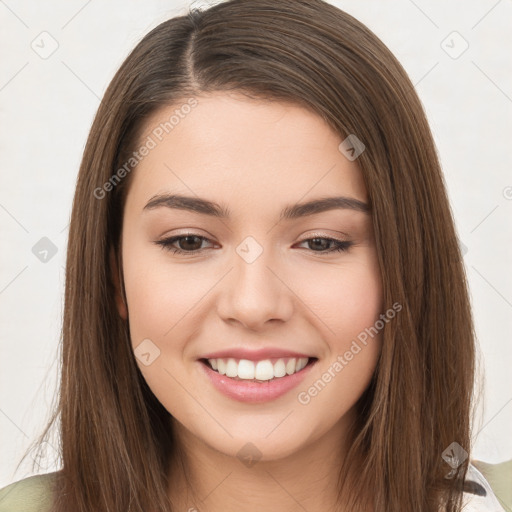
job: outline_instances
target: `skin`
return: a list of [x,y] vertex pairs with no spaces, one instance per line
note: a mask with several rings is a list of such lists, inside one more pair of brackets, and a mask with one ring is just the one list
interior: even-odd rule
[[[379,333],[305,406],[296,398],[322,376],[365,328],[373,325],[382,312],[382,287],[370,214],[348,209],[336,209],[296,219],[277,222],[284,206],[322,197],[346,196],[367,202],[367,193],[357,161],[350,161],[337,149],[342,140],[317,114],[291,103],[256,101],[234,93],[217,92],[197,97],[198,105],[137,165],[127,197],[123,218],[122,245],[123,274],[127,305],[118,293],[117,303],[120,316],[129,321],[133,349],[148,338],[161,352],[147,367],[137,359],[138,367],[155,395],[172,416],[172,427],[191,483],[188,491],[180,466],[172,464],[169,493],[179,510],[222,511],[248,510],[287,511],[304,510],[310,512],[336,510],[337,470],[346,450],[347,427],[355,418],[354,404],[369,384],[382,345]],[[319,358],[306,379],[296,388],[276,400],[260,404],[240,403],[218,392],[200,370],[197,359],[210,351],[236,347],[260,348],[272,346],[298,351]],[[193,212],[163,207],[148,210],[143,207],[156,195],[170,192],[202,197],[226,206],[234,216],[224,220]],[[174,254],[154,242],[188,232],[208,239],[190,244],[174,242],[173,247],[204,248],[193,256]],[[250,265],[235,250],[247,236],[252,236],[264,250]],[[160,109],[144,125],[141,141],[172,115],[176,105]],[[334,244],[316,245],[306,241],[312,238],[331,238],[354,243],[346,252],[326,252]],[[262,455],[255,465],[247,467],[236,455],[250,441]]]

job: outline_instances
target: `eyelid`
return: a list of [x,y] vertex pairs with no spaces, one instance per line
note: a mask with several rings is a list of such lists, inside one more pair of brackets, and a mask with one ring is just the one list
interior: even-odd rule
[[342,239],[338,238],[337,236],[331,235],[325,232],[323,232],[317,231],[319,232],[308,233],[305,237],[301,239],[301,241],[308,240],[312,238],[328,238],[340,241],[341,242],[349,241],[351,237],[347,234],[342,232],[337,232],[344,236],[346,238]]

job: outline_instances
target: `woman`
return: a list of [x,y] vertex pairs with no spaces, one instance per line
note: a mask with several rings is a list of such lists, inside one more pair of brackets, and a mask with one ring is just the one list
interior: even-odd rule
[[69,233],[63,335],[63,363],[60,402],[43,436],[60,415],[62,467],[49,481],[51,511],[261,510],[457,511],[466,501],[477,510],[500,510],[490,486],[470,463],[474,370],[474,334],[463,266],[436,151],[423,109],[406,72],[382,42],[359,21],[323,1],[234,0],[166,21],[149,33],[126,59],[109,86],[92,126],[79,173]]

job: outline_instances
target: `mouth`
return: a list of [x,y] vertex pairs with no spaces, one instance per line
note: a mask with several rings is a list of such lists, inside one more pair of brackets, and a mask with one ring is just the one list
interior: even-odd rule
[[222,358],[200,359],[199,361],[212,371],[218,374],[229,378],[235,381],[240,381],[258,383],[267,383],[277,381],[303,372],[305,368],[312,366],[318,359],[315,357],[282,357],[257,360],[230,358]]

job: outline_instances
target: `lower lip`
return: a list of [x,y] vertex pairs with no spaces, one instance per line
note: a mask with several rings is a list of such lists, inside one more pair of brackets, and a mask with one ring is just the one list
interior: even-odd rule
[[315,364],[317,360],[315,359],[301,370],[299,372],[279,378],[275,378],[269,381],[259,382],[236,380],[221,374],[213,370],[205,363],[199,361],[200,366],[215,387],[222,393],[230,398],[241,402],[254,403],[258,403],[267,402],[276,399],[285,394],[300,384]]

